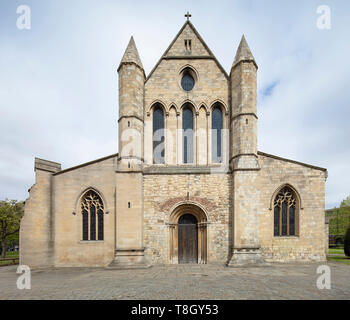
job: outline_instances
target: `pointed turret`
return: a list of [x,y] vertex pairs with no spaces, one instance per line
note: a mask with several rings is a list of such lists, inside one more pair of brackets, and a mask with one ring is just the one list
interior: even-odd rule
[[117,200],[115,206],[116,231],[115,244],[115,258],[109,266],[111,268],[130,268],[134,267],[141,268],[147,266],[147,264],[144,253],[143,236],[143,178],[142,174],[143,160],[144,104],[144,93],[145,73],[133,38],[132,36],[120,63],[118,70],[119,82],[119,100],[118,139],[119,155],[116,168],[116,189],[115,196]]
[[251,168],[253,167],[258,168],[257,157],[257,107],[256,103],[257,97],[257,65],[245,38],[243,34],[232,66],[230,75],[231,89],[231,96],[232,132],[236,132],[233,138],[231,147],[232,161],[231,165],[234,170]]
[[133,63],[140,67],[143,71],[144,69],[138,52],[134,39],[132,35],[131,38],[123,56],[118,69],[118,71],[122,64],[128,64]]
[[[141,139],[143,131],[143,111],[144,89],[145,73],[133,38],[132,36],[122,58],[118,69],[119,79],[119,117],[118,121],[119,135],[119,155],[121,160],[119,162],[119,169],[123,168],[129,171],[134,170],[139,164],[139,159],[142,159],[142,139]],[[126,147],[129,142],[121,137],[129,129],[135,130],[140,134],[135,139],[137,140],[137,144],[134,140],[134,146],[138,145],[138,148],[134,147],[132,157],[130,157],[130,150]]]
[[[231,95],[231,158],[230,165],[233,171],[232,210],[233,215],[232,220],[232,257],[227,266],[238,266],[262,264],[262,266],[265,262],[260,247],[259,210],[247,208],[247,199],[253,199],[255,195],[261,193],[261,186],[257,183],[255,184],[251,181],[259,181],[259,172],[260,168],[257,148],[257,65],[246,41],[244,34],[240,43],[232,66],[230,75]],[[247,198],[241,197],[243,193]]]
[[258,67],[249,47],[246,40],[244,35],[243,34],[238,48],[236,54],[232,67],[236,66],[236,65],[242,61],[252,61],[255,65],[257,69]]

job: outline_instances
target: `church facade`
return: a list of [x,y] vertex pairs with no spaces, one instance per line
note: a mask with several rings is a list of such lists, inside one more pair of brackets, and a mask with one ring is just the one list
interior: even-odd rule
[[253,265],[277,262],[325,260],[327,242],[324,213],[326,169],[257,151],[257,64],[243,35],[238,48],[229,75],[222,67],[188,18],[184,25],[151,72],[146,76],[133,38],[132,37],[118,68],[119,82],[118,153],[62,171],[60,163],[35,158],[36,181],[29,191],[20,231],[20,263],[34,267],[57,266],[108,266],[112,268],[146,267],[155,264],[204,263],[219,263],[231,266]]

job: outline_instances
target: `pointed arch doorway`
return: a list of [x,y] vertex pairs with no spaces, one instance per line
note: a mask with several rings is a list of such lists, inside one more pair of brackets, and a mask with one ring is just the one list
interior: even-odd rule
[[207,223],[208,225],[207,217],[203,209],[197,205],[193,204],[186,203],[175,206],[170,215],[169,230],[170,263],[178,264],[189,263],[194,263],[203,264],[207,263]]

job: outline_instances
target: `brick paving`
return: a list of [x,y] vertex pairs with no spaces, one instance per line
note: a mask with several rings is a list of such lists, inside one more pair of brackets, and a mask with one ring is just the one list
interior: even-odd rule
[[16,273],[17,266],[0,267],[0,299],[110,299],[186,299],[344,299],[350,299],[350,266],[338,263],[328,263],[331,269],[332,289],[317,290],[316,281],[318,275],[316,270],[320,263],[311,264],[274,264],[263,267],[239,268],[229,268],[219,265],[177,265],[155,266],[149,269],[129,270],[112,270],[101,268],[68,268],[33,270],[31,281],[32,288],[28,290],[19,290],[16,286],[16,281],[18,277]]

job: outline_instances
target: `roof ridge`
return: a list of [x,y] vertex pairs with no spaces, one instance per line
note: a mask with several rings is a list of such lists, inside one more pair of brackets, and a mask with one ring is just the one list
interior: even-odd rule
[[106,160],[107,160],[114,157],[118,157],[119,153],[114,153],[116,154],[113,154],[100,158],[90,161],[84,163],[71,167],[64,169],[53,174],[55,177],[55,175],[59,175],[63,173],[64,173],[77,169],[93,164]]
[[259,151],[256,153],[259,155],[268,157],[273,158],[277,160],[285,161],[300,165],[314,169],[327,172],[327,169],[325,168],[320,167],[309,164],[294,160],[285,158],[278,156],[277,156],[263,152]]

